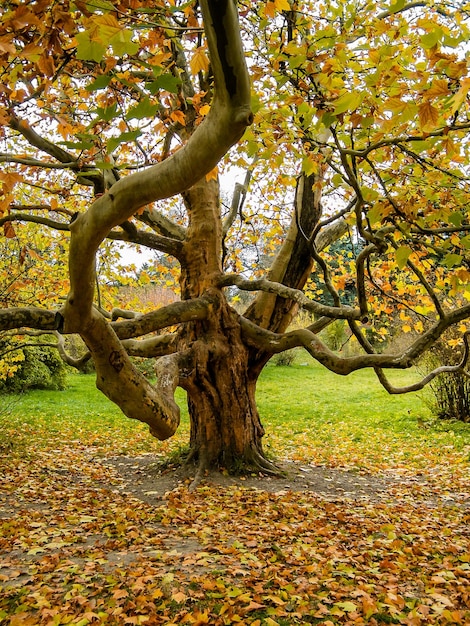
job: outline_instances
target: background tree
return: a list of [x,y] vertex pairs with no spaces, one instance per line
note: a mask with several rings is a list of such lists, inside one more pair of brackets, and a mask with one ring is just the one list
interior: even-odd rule
[[[468,291],[468,94],[470,83],[464,49],[468,36],[466,8],[447,3],[324,3],[277,0],[239,4],[242,37],[233,0],[203,0],[199,4],[168,1],[75,2],[35,3],[9,2],[3,8],[0,38],[2,61],[2,196],[0,208],[5,237],[29,252],[25,232],[33,224],[64,248],[54,259],[61,271],[68,257],[69,291],[61,308],[44,293],[39,306],[0,309],[0,330],[30,328],[80,334],[95,363],[98,387],[130,417],[146,422],[155,437],[169,438],[178,427],[179,411],[172,394],[178,385],[187,390],[191,427],[191,454],[201,470],[219,464],[230,468],[241,463],[275,472],[262,450],[263,429],[255,404],[256,380],[272,355],[300,345],[328,369],[342,375],[371,366],[390,393],[419,388],[443,369],[439,367],[414,386],[396,390],[388,383],[383,370],[410,367],[448,327],[458,326],[470,316],[470,305],[455,306],[454,295]],[[108,308],[98,294],[95,258],[112,243],[129,242],[169,255],[180,264],[180,300],[145,314]],[[366,337],[366,327],[393,310],[408,327],[413,312],[415,335],[401,353],[377,353]],[[343,358],[327,348],[316,334],[333,320],[346,320],[363,353]],[[229,203],[220,203],[217,167],[240,166],[247,172]],[[329,265],[328,246],[342,237],[363,242],[345,265],[337,258]],[[157,383],[152,386],[134,367],[128,355],[156,358]],[[233,308],[226,296],[233,288],[257,294],[242,315]],[[288,332],[289,325],[300,305],[318,318],[306,328]],[[312,272],[331,304],[322,304],[307,284]],[[261,275],[258,258],[273,258],[267,276]],[[239,252],[248,245],[261,254]],[[249,60],[252,90],[244,58]],[[182,205],[170,199],[181,193]],[[351,303],[351,279],[356,287]]]

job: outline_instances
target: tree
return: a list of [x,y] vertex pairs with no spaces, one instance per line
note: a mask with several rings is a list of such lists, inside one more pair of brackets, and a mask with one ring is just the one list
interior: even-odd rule
[[[29,328],[80,334],[96,366],[97,385],[127,416],[148,423],[152,435],[164,440],[178,429],[179,413],[173,394],[178,385],[187,391],[191,427],[190,458],[198,463],[197,480],[205,468],[247,466],[274,472],[277,467],[265,458],[261,444],[264,432],[255,402],[256,381],[272,355],[300,345],[328,369],[343,376],[362,368],[372,368],[391,394],[420,388],[444,369],[440,367],[411,387],[395,390],[383,372],[410,367],[450,327],[457,327],[466,342],[464,322],[470,317],[470,305],[455,306],[454,295],[468,293],[468,128],[468,65],[462,50],[468,37],[466,8],[447,3],[323,3],[280,0],[240,4],[238,17],[234,0],[203,0],[199,3],[156,0],[78,2],[39,0],[35,3],[8,2],[3,10],[0,50],[4,69],[1,118],[4,142],[0,224],[8,240],[21,242],[25,225],[70,236],[69,246],[53,260],[63,267],[67,248],[70,287],[64,305],[50,308],[46,296],[36,305],[0,309],[0,330]],[[108,242],[130,242],[170,255],[180,265],[180,301],[146,313],[107,309],[96,301],[96,252]],[[366,337],[365,326],[395,311],[417,332],[401,354],[377,353]],[[316,333],[337,319],[346,321],[362,348],[362,354],[344,358],[327,349]],[[246,169],[244,184],[237,183],[230,206],[221,206],[217,170],[231,164]],[[343,237],[363,242],[345,268],[338,256],[329,264],[328,247]],[[128,355],[155,358],[156,384],[152,385],[134,367]],[[242,315],[236,311],[226,295],[233,289],[257,293]],[[287,330],[299,306],[315,314],[317,320],[305,329]],[[272,256],[270,271],[263,276],[255,254],[239,254],[240,246],[260,244],[262,257]],[[313,271],[332,304],[317,301],[308,281]],[[465,367],[468,349],[458,367]],[[184,205],[174,204],[179,193]],[[249,60],[252,89],[245,59]]]

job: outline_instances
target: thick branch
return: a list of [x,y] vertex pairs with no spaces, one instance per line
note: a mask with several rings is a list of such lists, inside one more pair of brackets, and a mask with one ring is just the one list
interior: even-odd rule
[[5,330],[18,329],[24,327],[34,328],[44,330],[57,330],[61,321],[61,317],[57,312],[33,307],[28,308],[12,308],[0,309],[0,330]]
[[166,306],[146,314],[137,316],[127,320],[111,322],[112,327],[120,339],[127,339],[142,336],[164,328],[170,326],[182,323],[206,319],[211,306],[214,301],[210,296],[202,296],[202,297],[190,300],[174,302]]
[[136,218],[149,226],[154,230],[156,230],[162,235],[166,237],[175,239],[180,241],[184,240],[186,232],[185,228],[177,224],[152,207],[151,209],[146,209],[141,215],[137,215]]
[[112,328],[102,315],[94,310],[91,322],[81,334],[92,355],[96,370],[97,380],[96,385],[109,399],[118,405],[126,416],[133,419],[137,419],[148,424],[153,435],[162,440],[169,438],[174,434],[179,424],[179,408],[175,405],[168,402],[131,363],[124,348]]
[[150,358],[157,357],[174,353],[177,339],[176,335],[167,334],[150,338],[144,340],[128,339],[121,342],[129,355],[133,356]]
[[302,307],[321,316],[325,316],[336,319],[349,319],[360,320],[362,315],[359,310],[345,305],[340,307],[327,306],[308,298],[302,291],[288,287],[282,284],[265,279],[248,280],[238,275],[225,275],[218,284],[222,287],[234,285],[242,290],[249,291],[260,291],[275,294],[283,298],[292,300]]
[[182,251],[182,246],[180,241],[159,235],[154,233],[136,229],[126,229],[118,231],[113,230],[105,237],[110,240],[119,241],[141,245],[153,250],[157,250],[171,255],[176,258],[180,258]]
[[[241,323],[244,339],[256,348],[271,354],[276,354],[295,347],[304,347],[312,357],[332,372],[342,375],[347,375],[354,371],[371,367],[375,369],[406,369],[412,366],[419,357],[427,351],[444,332],[447,328],[463,319],[470,317],[470,305],[452,312],[444,319],[439,320],[434,326],[424,333],[401,354],[380,354],[369,352],[358,356],[348,357],[340,357],[323,344],[319,338],[308,329],[301,329],[282,334],[272,332],[258,326],[245,318],[241,317]],[[466,349],[468,339],[465,337]],[[398,390],[393,393],[403,393]],[[436,375],[445,370],[440,370]],[[433,379],[433,375],[427,382]]]
[[170,197],[189,188],[214,168],[230,147],[239,140],[245,129],[253,121],[250,106],[250,86],[240,38],[237,12],[234,0],[202,0],[201,4],[215,81],[215,95],[210,111],[204,121],[198,126],[186,145],[166,160],[144,170],[123,178],[115,183],[110,191],[97,199],[86,213],[79,216],[71,225],[70,270],[71,290],[65,310],[65,328],[67,332],[79,330],[89,320],[93,300],[95,255],[99,245],[113,227],[124,222],[140,208],[159,199]]
[[[313,264],[308,238],[313,234],[321,216],[322,211],[321,202],[321,187],[319,178],[315,174],[310,176],[302,175],[298,182],[294,202],[295,209],[287,235],[275,258],[269,271],[268,277],[271,282],[279,283],[296,290],[302,289],[310,275]],[[245,316],[263,327],[278,331],[282,331],[286,329],[296,311],[296,304],[283,298],[279,298],[265,291],[258,294],[255,300],[245,312]],[[301,224],[302,231],[298,228]]]

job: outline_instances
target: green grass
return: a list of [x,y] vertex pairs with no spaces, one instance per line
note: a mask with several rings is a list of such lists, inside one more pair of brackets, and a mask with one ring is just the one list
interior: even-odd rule
[[[372,371],[357,372],[347,377],[336,376],[318,365],[310,364],[286,367],[266,366],[259,382],[257,397],[259,411],[266,429],[265,448],[272,457],[287,457],[324,464],[381,469],[383,459],[398,465],[405,462],[419,467],[428,457],[437,455],[442,447],[467,456],[470,443],[470,426],[464,423],[432,420],[420,393],[391,396],[380,386]],[[93,375],[71,375],[66,391],[32,391],[16,398],[8,417],[0,417],[1,429],[0,440],[12,442],[17,449],[27,450],[31,445],[52,448],[66,444],[95,446],[97,454],[136,454],[149,452],[162,455],[172,454],[187,443],[189,428],[184,393],[178,389],[178,401],[182,407],[182,424],[177,434],[167,442],[158,442],[150,436],[145,425],[126,418],[115,405],[96,389]],[[413,372],[393,372],[394,384],[406,384],[413,380]]]
[[[268,366],[264,371],[258,390],[258,406],[267,430],[266,443],[273,448],[274,455],[284,454],[302,460],[316,460],[320,463],[381,469],[382,460],[399,464],[406,462],[419,467],[429,455],[436,455],[443,446],[462,454],[470,444],[470,425],[455,421],[434,420],[424,399],[428,391],[398,395],[387,394],[371,370],[356,372],[347,377],[340,377],[317,365],[282,367]],[[392,372],[390,376],[395,386],[403,386],[420,379],[416,372]]]

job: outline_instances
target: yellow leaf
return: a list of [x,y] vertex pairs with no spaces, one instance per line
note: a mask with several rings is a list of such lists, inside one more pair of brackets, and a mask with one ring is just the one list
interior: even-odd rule
[[289,12],[291,8],[289,3],[288,0],[274,0],[274,3],[276,10],[280,12],[284,10]]
[[468,93],[470,89],[470,78],[464,78],[461,82],[460,88],[452,99],[452,105],[451,114],[455,113],[461,106],[466,99]]
[[217,180],[218,174],[218,167],[216,166],[215,168],[208,173],[207,173],[205,178],[206,178],[207,181],[213,180]]
[[449,94],[449,88],[447,80],[439,79],[435,79],[430,88],[426,92],[426,97],[435,97]]
[[209,68],[209,60],[205,51],[204,47],[198,47],[195,51],[190,61],[190,68],[193,75],[195,75],[201,72],[206,72]]
[[208,104],[203,104],[199,109],[199,114],[202,116],[206,116],[208,113],[210,109],[210,105]]
[[384,104],[384,109],[389,110],[393,112],[400,112],[406,109],[409,104],[398,97],[390,97]]
[[437,122],[439,118],[439,113],[436,107],[435,107],[428,102],[424,102],[419,108],[419,121],[421,129],[425,131],[431,130],[435,127]]
[[274,1],[270,0],[266,3],[265,8],[265,15],[268,17],[274,18],[275,12],[275,5]]

